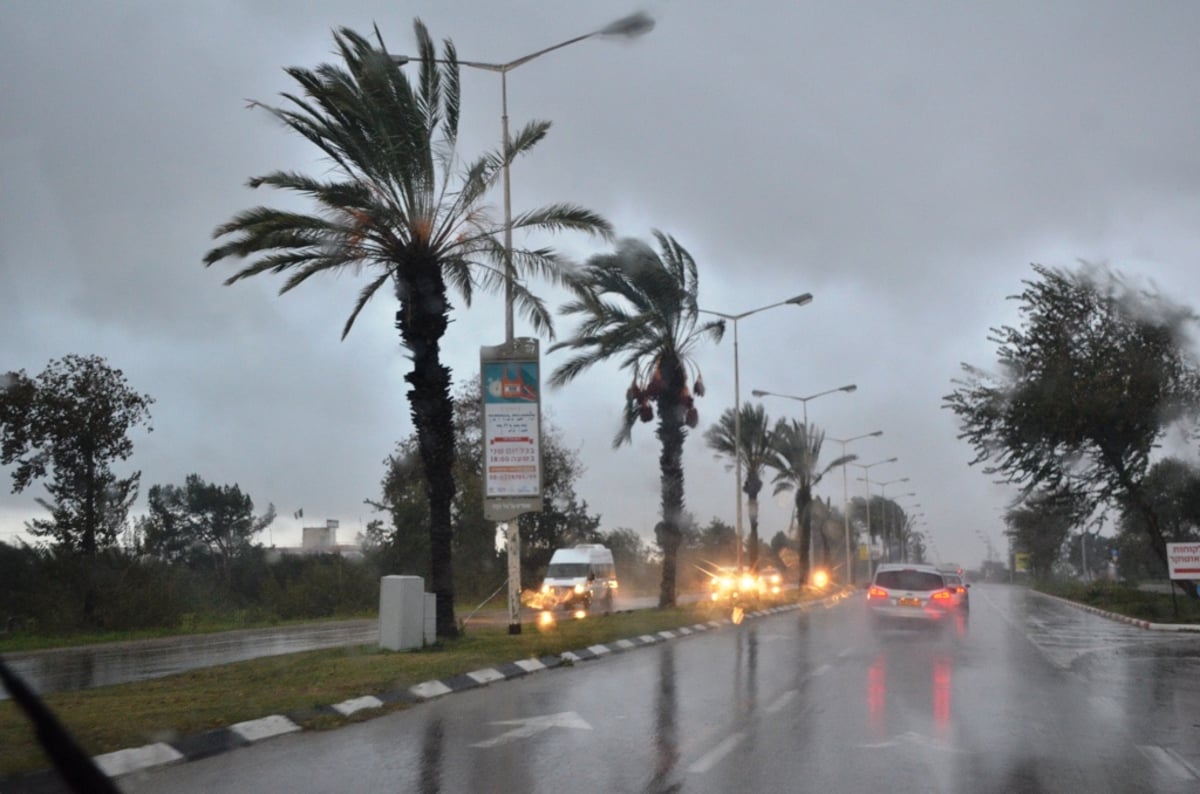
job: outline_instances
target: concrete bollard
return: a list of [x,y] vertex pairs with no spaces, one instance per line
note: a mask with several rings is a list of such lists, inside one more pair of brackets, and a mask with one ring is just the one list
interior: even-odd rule
[[381,578],[379,620],[380,647],[395,651],[415,649],[422,647],[425,631],[427,598],[433,598],[424,593],[423,578],[416,576],[389,575]]

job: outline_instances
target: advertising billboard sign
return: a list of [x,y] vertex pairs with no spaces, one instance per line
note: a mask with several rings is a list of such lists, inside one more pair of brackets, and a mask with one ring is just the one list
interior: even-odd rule
[[481,348],[481,377],[484,456],[484,516],[489,520],[506,521],[528,512],[540,512],[542,508],[542,474],[540,442],[540,371],[538,339],[518,338],[509,344]]

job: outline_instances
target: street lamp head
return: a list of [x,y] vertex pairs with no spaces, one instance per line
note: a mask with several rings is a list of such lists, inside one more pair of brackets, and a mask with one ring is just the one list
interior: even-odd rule
[[619,19],[600,29],[596,34],[603,36],[612,36],[628,38],[635,38],[650,32],[656,25],[654,18],[644,12],[636,12]]
[[869,433],[868,436],[871,437],[878,437],[883,435],[883,431],[874,431],[876,432]]
[[762,397],[767,396],[771,393],[761,390],[756,389],[751,392],[753,396],[761,398]]
[[391,57],[392,62],[399,66],[403,66],[409,63],[411,59],[409,56],[396,54],[392,54]]
[[838,390],[848,393],[856,391],[858,385],[854,384],[850,384],[842,387]]
[[785,303],[800,306],[808,305],[807,304],[812,302],[814,296],[810,293],[803,293],[805,294],[798,295],[788,299]]

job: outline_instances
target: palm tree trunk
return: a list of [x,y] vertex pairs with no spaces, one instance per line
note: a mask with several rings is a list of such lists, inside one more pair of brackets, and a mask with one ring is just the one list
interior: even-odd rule
[[799,586],[804,589],[808,584],[811,564],[810,549],[812,533],[811,518],[811,494],[808,488],[797,489],[796,506],[800,522],[798,581]]
[[748,541],[749,546],[748,555],[748,563],[751,570],[757,570],[757,560],[760,542],[759,543],[758,524],[758,507],[757,492],[748,496],[748,510],[750,526]]
[[682,369],[677,362],[663,362],[661,366],[663,377],[663,388],[658,400],[659,424],[657,432],[661,445],[660,474],[662,520],[656,528],[656,536],[663,553],[663,564],[659,604],[660,608],[674,607],[676,603],[676,575],[678,552],[682,539],[681,523],[684,506],[684,480],[682,462],[682,450],[686,432],[684,428],[685,413],[680,398],[685,383]]
[[438,637],[453,638],[459,634],[454,609],[451,508],[455,491],[453,472],[455,445],[450,370],[440,362],[440,341],[446,330],[449,307],[444,280],[435,260],[418,264],[397,277],[395,287],[401,307],[396,324],[405,345],[411,352],[413,367],[404,377],[412,387],[408,393],[411,415],[426,478],[426,489],[430,511],[430,555],[431,589],[436,598],[436,632]]

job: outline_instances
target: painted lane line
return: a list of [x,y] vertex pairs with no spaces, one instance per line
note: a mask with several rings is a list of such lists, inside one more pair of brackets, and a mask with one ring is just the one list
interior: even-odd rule
[[273,715],[264,718],[233,724],[230,729],[252,743],[283,734],[300,731],[300,727],[287,718],[281,715]]
[[136,748],[129,748],[95,756],[93,760],[105,775],[111,778],[156,766],[180,761],[185,758],[181,753],[168,745],[160,742]]
[[847,647],[838,653],[836,658],[840,659],[844,659],[849,656],[853,653],[853,647]]
[[1156,746],[1146,746],[1138,745],[1137,749],[1148,759],[1158,766],[1161,770],[1180,780],[1193,780],[1200,779],[1200,774],[1193,766],[1172,750]]
[[822,664],[816,668],[811,672],[809,677],[814,678],[819,677],[823,675],[828,672],[832,668],[830,664]]
[[372,696],[365,696],[357,698],[351,699],[333,705],[332,708],[344,716],[349,716],[358,711],[368,709],[381,708],[384,704],[379,698]]
[[688,772],[696,774],[702,774],[707,772],[738,746],[744,740],[744,733],[738,732],[728,737],[694,763],[688,767]]
[[765,711],[770,714],[776,714],[785,708],[790,702],[796,698],[798,694],[798,690],[793,689],[787,691],[782,694],[774,701],[765,708]]

